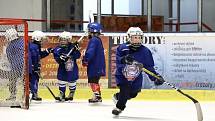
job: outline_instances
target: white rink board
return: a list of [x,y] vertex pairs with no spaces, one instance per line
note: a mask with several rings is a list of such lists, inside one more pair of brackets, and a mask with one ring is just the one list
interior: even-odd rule
[[[118,117],[114,117],[111,113],[112,108],[113,109],[114,105],[111,100],[106,100],[101,103],[96,105],[88,104],[87,100],[74,100],[74,102],[66,103],[57,103],[53,101],[44,101],[41,103],[37,103],[33,102],[31,105],[29,110],[19,109],[13,109],[5,107],[1,107],[0,110],[1,117],[1,121],[197,121],[196,110],[194,104],[191,102],[176,102],[142,101],[131,101],[133,100],[128,101],[126,110]],[[204,117],[204,121],[215,121],[215,115],[214,117],[215,107],[215,102],[202,102],[201,104]]]

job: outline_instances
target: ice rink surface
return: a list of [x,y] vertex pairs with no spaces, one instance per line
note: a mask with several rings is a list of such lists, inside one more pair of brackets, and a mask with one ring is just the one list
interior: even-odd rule
[[[189,101],[185,102],[167,101],[141,101],[129,100],[127,104],[127,108],[122,112],[120,116],[114,116],[110,113],[115,106],[111,100],[106,100],[101,103],[95,104],[90,104],[85,100],[75,100],[72,102],[67,102],[61,103],[53,101],[43,101],[39,103],[32,102],[29,110],[20,109],[4,107],[0,107],[0,121],[197,121],[196,109],[194,103]],[[203,111],[204,121],[215,121],[215,102],[200,102]]]

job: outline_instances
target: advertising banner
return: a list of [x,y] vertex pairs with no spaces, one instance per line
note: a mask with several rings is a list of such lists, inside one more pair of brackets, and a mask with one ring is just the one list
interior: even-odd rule
[[[177,34],[145,34],[143,41],[143,45],[149,48],[151,51],[154,59],[156,71],[165,78],[165,80],[176,85],[177,87],[185,89],[215,89],[215,50],[213,45],[215,42],[215,36],[214,34],[182,33]],[[116,87],[115,82],[114,74],[116,69],[115,63],[115,59],[116,49],[118,45],[126,41],[126,36],[111,36],[110,39],[110,67],[111,75],[110,82],[112,87]],[[154,88],[170,88],[164,85],[157,87],[154,86],[153,82],[149,80],[145,73],[143,73],[144,77],[142,87],[147,89]]]
[[[198,89],[215,90],[215,50],[213,45],[215,44],[215,34],[211,33],[149,33],[145,33],[143,40],[143,45],[147,47],[151,50],[155,64],[154,68],[155,68],[158,73],[163,76],[165,80],[171,83],[180,88],[185,89]],[[116,49],[118,45],[123,43],[127,41],[125,33],[106,33],[101,37],[105,52],[106,72],[106,76],[101,79],[101,84],[103,88],[112,87],[116,87],[115,80],[115,75],[116,67],[115,63],[116,55]],[[58,65],[55,61],[52,54],[47,57],[41,60],[41,78],[40,85],[49,84],[53,86],[57,86],[57,71]],[[77,61],[79,69],[79,79],[76,84],[81,87],[87,87],[87,76],[86,67],[81,66],[81,58]],[[153,82],[149,79],[145,73],[141,73],[144,75],[142,88],[146,89],[157,88],[165,89],[170,87],[164,85],[157,87],[154,86]],[[54,48],[59,44],[58,37],[52,34],[48,35],[49,40],[42,45],[43,49],[51,47]],[[87,47],[88,42],[88,38],[86,36],[81,44],[81,55],[83,55]],[[80,39],[81,34],[73,36],[73,41]]]

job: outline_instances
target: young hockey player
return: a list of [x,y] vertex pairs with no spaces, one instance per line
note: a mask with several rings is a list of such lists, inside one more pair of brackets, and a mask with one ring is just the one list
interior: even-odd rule
[[16,84],[19,78],[21,81],[23,78],[24,69],[23,71],[24,65],[24,42],[23,38],[19,37],[17,31],[13,28],[9,28],[11,29],[6,30],[5,35],[6,39],[8,42],[6,50],[7,58],[10,64],[10,71],[0,70],[1,76],[5,76],[1,78],[5,78],[9,79],[9,83],[8,85],[9,87],[10,97],[5,100],[16,100],[17,86]]
[[92,98],[90,100],[89,98],[89,103],[102,102],[102,100],[100,88],[99,81],[101,77],[101,76],[105,76],[106,73],[105,68],[105,61],[104,50],[101,39],[100,39],[99,35],[101,34],[102,28],[101,24],[97,23],[89,23],[88,25],[88,29],[89,35],[88,33],[89,42],[84,56],[83,57],[82,64],[83,66],[87,66],[87,70],[88,82],[94,94]]
[[30,90],[32,94],[32,100],[40,101],[43,99],[38,96],[38,84],[40,76],[40,67],[41,69],[40,59],[41,59],[49,55],[54,50],[51,48],[49,48],[43,51],[41,51],[41,46],[43,41],[47,41],[45,40],[47,39],[45,35],[42,31],[34,31],[32,34],[31,43],[30,41],[29,48],[29,52],[30,50],[29,57],[29,61],[31,58],[31,65],[29,64],[30,68],[29,69],[31,72],[29,78],[30,76]]
[[[154,68],[154,61],[150,50],[142,44],[143,34],[142,30],[138,27],[130,27],[127,32],[128,39],[128,43],[123,44],[121,45],[117,48],[116,59],[116,63],[117,69],[115,74],[117,86],[118,86],[120,90],[118,93],[114,94],[113,99],[116,104],[116,108],[112,109],[112,114],[117,115],[118,115],[125,109],[127,101],[128,100],[132,98],[135,98],[140,91],[141,91],[142,85],[143,77],[141,73],[141,70],[143,66],[147,69],[156,74],[157,74]],[[164,81],[160,80],[156,79],[156,78],[149,75],[148,75],[151,81],[154,81],[155,86],[156,85],[162,85]],[[138,62],[139,64],[134,63],[134,62]],[[160,75],[161,79],[164,79],[161,77]]]
[[[57,100],[61,101],[65,101],[69,100],[72,101],[73,99],[76,88],[76,82],[79,77],[78,74],[78,67],[76,61],[76,60],[80,58],[81,54],[79,51],[79,46],[77,42],[71,43],[72,37],[70,33],[71,32],[63,32],[59,35],[59,39],[60,45],[55,48],[54,51],[54,58],[59,65],[58,70],[57,77],[59,81],[59,88],[60,92],[59,96]],[[65,97],[66,87],[66,83],[68,83],[70,92],[68,96],[69,97]],[[73,49],[72,53],[70,55],[66,55],[71,51],[69,50]]]

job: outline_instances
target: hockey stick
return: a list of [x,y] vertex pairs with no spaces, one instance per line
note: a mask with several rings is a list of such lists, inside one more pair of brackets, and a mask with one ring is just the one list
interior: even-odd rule
[[[190,96],[191,95],[186,94],[180,90],[180,89],[176,87],[172,84],[168,82],[163,80],[165,84],[169,86],[177,91],[181,94],[190,99],[191,101],[192,99],[192,101],[195,105],[197,113],[197,117],[198,121],[203,121],[203,115],[202,110],[200,104],[197,100]],[[161,78],[155,74],[143,67],[142,66],[142,70],[152,76],[155,77],[155,78],[160,80]]]
[[53,92],[48,85],[45,84],[46,87],[54,98],[55,100],[59,100],[58,99]]
[[[46,87],[54,98],[55,100],[60,101],[61,101],[60,97],[56,97],[55,95],[48,85],[45,84]],[[68,101],[71,100],[66,97],[65,98],[65,101]]]
[[[78,43],[80,43],[83,38],[85,37],[88,32],[86,30],[84,34],[84,35],[81,36],[77,42]],[[68,53],[66,56],[68,57],[74,50],[75,47],[73,47]]]
[[[95,22],[94,21],[94,17],[91,10],[90,12],[89,10],[89,23]],[[80,43],[83,39],[88,33],[88,31],[85,31],[84,35],[83,35],[79,38],[80,39],[75,42]],[[68,57],[74,50],[74,48],[72,48],[68,53],[66,56]]]

